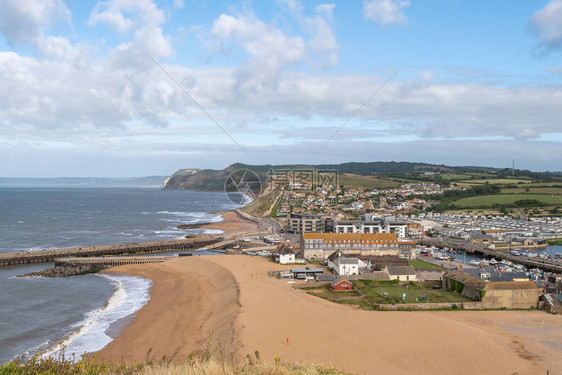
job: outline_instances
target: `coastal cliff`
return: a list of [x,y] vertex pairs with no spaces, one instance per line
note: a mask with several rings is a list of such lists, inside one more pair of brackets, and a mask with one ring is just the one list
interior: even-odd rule
[[251,165],[240,163],[235,163],[221,170],[205,169],[180,169],[164,181],[164,189],[171,190],[186,190],[209,191],[215,192],[224,190],[225,183],[229,175],[236,170],[245,169],[252,171],[258,176],[264,186],[267,181],[268,172],[272,170],[325,170],[336,171],[341,174],[368,175],[384,175],[400,173],[404,174],[419,173],[426,171],[445,172],[452,172],[494,170],[494,168],[480,167],[456,167],[424,163],[402,162],[354,162],[338,164],[307,165],[301,164],[275,165]]

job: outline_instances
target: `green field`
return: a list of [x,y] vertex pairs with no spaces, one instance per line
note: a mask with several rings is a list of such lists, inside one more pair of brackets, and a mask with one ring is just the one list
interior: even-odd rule
[[[501,189],[501,194],[511,194],[522,193],[537,194],[560,195],[562,195],[562,187],[533,187],[529,186],[529,187],[505,188]],[[527,192],[526,189],[530,189]],[[535,186],[534,184],[531,186]]]
[[[359,294],[355,292],[331,292],[328,285],[324,286],[306,288],[307,293],[338,303],[358,305],[361,309],[371,310],[375,309],[376,305],[381,304],[418,303],[437,303],[460,302],[474,302],[469,298],[461,295],[455,292],[437,289],[430,289],[413,282],[405,285],[400,286],[393,281],[377,281],[360,279],[353,281],[354,287],[366,296],[362,300],[357,300]],[[406,300],[402,299],[405,292]]]
[[472,178],[472,175],[468,174],[448,173],[440,173],[439,176],[444,180],[462,180]]
[[391,180],[383,179],[376,177],[372,176],[368,176],[349,174],[339,174],[338,177],[340,185],[356,187],[360,187],[368,189],[379,188],[383,188],[394,187],[400,185],[398,182]]
[[416,269],[433,270],[445,270],[446,268],[441,267],[437,265],[421,260],[409,260],[409,264]]
[[[415,303],[423,301],[429,303],[465,302],[474,301],[455,292],[440,290],[433,290],[415,283],[411,283],[404,286],[376,281],[368,280],[357,280],[353,282],[356,288],[366,295],[364,302],[374,304],[394,304],[403,302],[403,294],[406,293],[405,303]],[[423,300],[426,296],[428,300]]]
[[464,184],[480,185],[488,183],[491,184],[503,185],[518,184],[525,184],[532,183],[532,180],[528,178],[518,178],[510,179],[494,178],[489,179],[464,180],[458,182]]
[[505,205],[506,204],[512,204],[516,201],[534,199],[548,205],[555,205],[562,204],[562,196],[558,195],[534,194],[497,194],[493,195],[486,195],[463,198],[452,203],[456,206],[462,207],[491,207],[495,204]]

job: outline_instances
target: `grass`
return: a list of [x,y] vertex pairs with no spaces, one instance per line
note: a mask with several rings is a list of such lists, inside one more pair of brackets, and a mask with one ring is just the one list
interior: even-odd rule
[[558,195],[562,195],[562,187],[518,187],[516,188],[505,188],[501,189],[501,194],[514,194],[518,193],[529,194],[543,194]]
[[242,208],[246,212],[253,216],[258,217],[262,216],[266,212],[268,211],[271,206],[271,203],[276,199],[279,192],[271,192],[273,193],[266,194],[259,197],[253,201]]
[[469,208],[472,207],[491,207],[495,204],[512,204],[517,200],[535,199],[540,202],[549,205],[555,205],[562,204],[562,196],[557,196],[541,194],[495,194],[493,195],[486,195],[463,198],[452,203],[456,206]]
[[[430,289],[419,284],[412,282],[403,286],[398,285],[395,281],[377,281],[360,279],[353,281],[354,287],[366,296],[360,300],[355,297],[359,294],[355,292],[332,292],[325,286],[306,288],[307,293],[326,299],[333,302],[357,306],[362,309],[369,310],[375,310],[378,304],[424,303],[443,303],[466,302],[473,302],[473,300],[454,292],[436,289]],[[407,299],[403,300],[404,292]]]
[[431,270],[440,270],[438,271],[446,270],[446,268],[421,260],[415,259],[417,260],[410,260],[408,261],[409,265],[410,265],[416,269]]
[[529,178],[515,178],[511,179],[505,178],[493,178],[489,179],[482,179],[468,180],[458,181],[462,183],[473,184],[486,184],[487,182],[490,184],[504,185],[515,184],[527,184],[532,182],[533,181]]
[[339,174],[338,176],[339,184],[345,186],[360,187],[368,189],[379,188],[383,188],[394,187],[400,185],[398,182],[392,180],[382,179],[377,177],[351,174]]
[[562,238],[551,238],[546,240],[549,245],[557,245],[562,246]]
[[[376,281],[368,280],[358,280],[354,282],[355,287],[362,292],[365,296],[364,302],[372,304],[398,304],[403,302],[403,294],[406,293],[405,303],[419,303],[423,300],[424,303],[437,303],[460,302],[473,302],[473,300],[454,292],[436,289],[434,290],[427,288],[416,283],[409,283],[404,286],[392,285],[386,285]],[[427,300],[423,299],[427,296]]]
[[240,374],[251,375],[263,375],[267,374],[288,375],[292,374],[303,375],[342,375],[347,373],[330,366],[301,362],[297,363],[283,362],[280,357],[273,358],[268,362],[261,360],[259,351],[255,351],[252,355],[247,355],[245,360],[236,360],[230,356],[225,356],[222,351],[211,353],[203,351],[200,355],[191,354],[186,358],[165,357],[159,360],[148,357],[144,362],[136,364],[116,363],[94,363],[94,359],[84,359],[76,362],[71,359],[67,359],[63,355],[56,358],[51,357],[43,359],[37,356],[27,361],[16,360],[5,364],[0,364],[0,375],[14,374],[19,375],[98,375],[203,375],[236,375]]
[[440,173],[439,176],[444,180],[459,180],[468,179],[472,177],[470,174],[466,174],[450,173]]
[[329,289],[329,285],[322,285],[322,286],[310,288],[306,288],[307,293],[313,295],[326,299],[333,302],[341,302],[351,297],[354,299],[360,295],[354,291],[337,292],[333,292]]

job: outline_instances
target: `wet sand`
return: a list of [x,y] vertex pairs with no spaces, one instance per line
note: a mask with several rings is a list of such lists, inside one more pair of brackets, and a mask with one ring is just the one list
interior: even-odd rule
[[136,315],[128,326],[110,343],[103,349],[96,353],[96,361],[116,361],[137,362],[146,359],[148,354],[157,358],[174,354],[184,357],[190,353],[200,351],[208,342],[211,334],[213,342],[219,342],[227,348],[237,348],[237,329],[234,324],[239,311],[238,288],[233,276],[228,270],[217,264],[209,261],[212,257],[186,257],[172,260],[159,264],[118,266],[107,272],[125,273],[153,280],[150,301]]
[[267,277],[267,271],[273,269],[287,269],[262,258],[243,256],[213,256],[209,257],[186,257],[160,264],[116,267],[117,271],[150,278],[154,282],[151,300],[117,338],[98,354],[100,359],[143,360],[151,347],[154,354],[170,354],[180,347],[180,355],[202,348],[208,330],[213,330],[227,352],[234,352],[240,357],[259,349],[263,360],[272,361],[276,357],[289,361],[308,361],[332,364],[342,369],[356,373],[431,374],[451,373],[458,374],[547,374],[557,374],[562,367],[562,317],[538,311],[467,311],[391,312],[364,311],[320,299],[293,288],[287,282]]
[[224,212],[217,212],[222,216],[224,220],[220,222],[206,224],[201,226],[201,228],[212,229],[216,229],[224,231],[227,235],[231,235],[240,233],[245,232],[255,232],[258,230],[258,226],[255,222],[243,219],[239,216],[233,211],[228,211]]

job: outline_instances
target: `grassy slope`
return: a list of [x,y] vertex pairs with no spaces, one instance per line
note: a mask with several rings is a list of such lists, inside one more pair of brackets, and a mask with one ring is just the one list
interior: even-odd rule
[[549,205],[555,205],[562,204],[562,198],[559,196],[536,194],[496,194],[494,195],[487,195],[463,198],[454,202],[455,206],[466,207],[491,207],[494,203],[499,204],[513,204],[515,201],[527,199],[535,199]]

